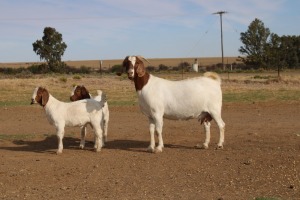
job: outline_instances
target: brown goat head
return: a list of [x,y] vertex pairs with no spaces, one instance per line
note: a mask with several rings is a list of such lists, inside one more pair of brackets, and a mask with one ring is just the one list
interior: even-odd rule
[[31,100],[31,104],[38,103],[42,106],[45,107],[49,99],[49,93],[45,88],[41,87],[38,87],[34,90],[33,95]]
[[89,93],[89,92],[84,85],[79,86],[78,84],[76,87],[75,85],[72,95],[71,94],[70,99],[71,101],[75,101],[83,99],[90,99],[91,97]]

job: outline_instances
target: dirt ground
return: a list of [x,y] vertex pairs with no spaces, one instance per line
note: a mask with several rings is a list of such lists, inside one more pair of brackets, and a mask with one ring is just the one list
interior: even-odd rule
[[216,124],[212,123],[212,136],[210,148],[206,150],[194,149],[195,144],[204,143],[204,131],[197,120],[183,121],[173,121],[165,120],[163,132],[165,147],[162,153],[154,154],[146,151],[150,138],[148,131],[148,121],[136,106],[111,107],[108,138],[106,146],[99,153],[93,152],[93,138],[92,129],[88,129],[88,141],[85,150],[78,149],[80,135],[79,128],[66,128],[64,143],[64,150],[62,155],[56,155],[57,141],[55,134],[55,128],[48,124],[43,109],[37,106],[0,107],[0,199],[155,199],[213,199],[217,200],[252,199],[263,197],[279,199],[300,199],[300,103],[270,103],[228,104],[223,105],[223,119],[226,125],[224,150],[215,150],[219,136]]

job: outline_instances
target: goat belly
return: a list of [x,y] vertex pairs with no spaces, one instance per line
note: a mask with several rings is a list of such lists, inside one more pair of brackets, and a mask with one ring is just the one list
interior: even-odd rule
[[164,113],[164,116],[162,116],[166,119],[175,120],[187,120],[197,118],[199,114],[191,113]]
[[86,124],[86,123],[90,121],[89,117],[87,116],[77,115],[73,115],[75,116],[69,116],[68,119],[67,118],[65,122],[66,124],[64,125],[72,127],[77,126],[82,126]]

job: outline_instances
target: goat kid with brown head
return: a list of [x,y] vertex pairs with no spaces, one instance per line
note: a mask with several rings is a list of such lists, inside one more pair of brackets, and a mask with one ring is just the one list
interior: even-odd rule
[[39,103],[44,109],[48,120],[50,124],[55,126],[57,131],[58,143],[58,147],[57,154],[61,154],[63,149],[63,144],[64,130],[65,126],[76,126],[85,127],[88,123],[93,127],[96,139],[94,147],[96,151],[100,151],[102,146],[102,128],[100,125],[103,117],[102,110],[105,102],[99,102],[92,99],[87,99],[68,103],[62,102],[53,97],[44,87],[38,87],[34,89],[31,100],[31,104]]
[[[93,97],[89,92],[87,88],[83,85],[75,85],[71,93],[70,100],[72,101],[76,101],[84,99],[90,99],[90,98],[100,102],[103,101],[105,101],[104,106],[102,110],[103,112],[103,116],[101,124],[101,126],[103,129],[103,145],[102,143],[103,147],[107,141],[108,130],[109,114],[108,103],[106,100],[106,96],[104,92],[100,90],[97,90],[97,96]],[[81,132],[81,141],[80,148],[84,148],[85,144],[86,128],[87,127],[82,127]]]

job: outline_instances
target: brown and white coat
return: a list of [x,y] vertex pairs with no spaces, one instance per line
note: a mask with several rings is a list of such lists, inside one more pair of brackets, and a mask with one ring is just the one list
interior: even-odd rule
[[53,97],[45,88],[41,87],[34,88],[33,94],[31,100],[31,104],[37,103],[41,105],[44,109],[48,120],[50,124],[55,126],[57,131],[58,143],[58,147],[57,154],[62,153],[63,148],[63,144],[64,130],[65,126],[77,126],[81,127],[90,124],[93,128],[95,133],[96,141],[94,147],[96,151],[100,151],[102,146],[102,129],[100,125],[102,118],[102,109],[104,105],[104,102],[99,102],[92,99],[87,99],[74,102],[62,102]]
[[[195,118],[204,123],[206,138],[202,146],[198,144],[196,147],[207,148],[210,141],[210,122],[213,118],[219,127],[220,133],[218,148],[223,148],[224,136],[224,130],[225,124],[221,117],[222,100],[221,81],[220,77],[216,73],[208,72],[203,75],[205,76],[179,81],[171,81],[154,76],[148,73],[146,70],[143,62],[144,58],[140,56],[127,56],[123,62],[123,66],[126,70],[129,79],[134,82],[138,97],[141,111],[149,118],[150,130],[150,144],[148,148],[150,152],[162,152],[162,148],[164,147],[162,135],[163,122],[163,118],[178,120],[186,120]],[[156,131],[158,138],[158,145],[156,148],[154,134]]]
[[[100,102],[104,100],[105,101],[104,106],[102,110],[102,114],[103,114],[101,125],[103,128],[103,147],[105,144],[105,142],[107,142],[108,129],[109,117],[109,111],[108,104],[106,100],[106,95],[101,90],[97,90],[97,96],[93,97],[89,92],[87,88],[83,85],[75,85],[72,91],[71,92],[70,100],[72,101],[76,101],[84,99],[93,99]],[[81,130],[81,141],[80,148],[84,148],[85,142],[86,131],[86,127],[83,127]]]

